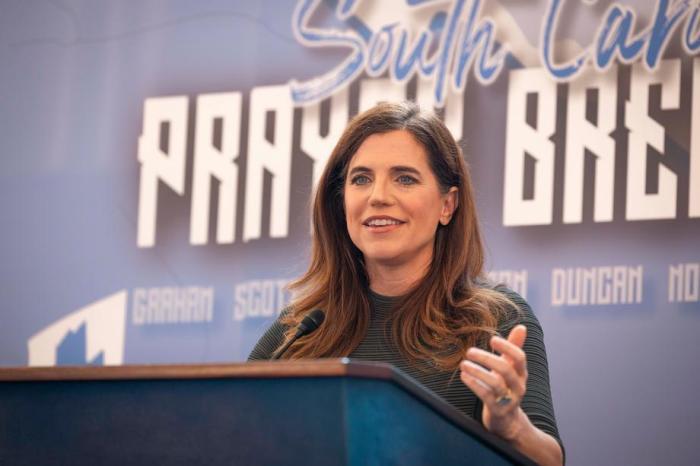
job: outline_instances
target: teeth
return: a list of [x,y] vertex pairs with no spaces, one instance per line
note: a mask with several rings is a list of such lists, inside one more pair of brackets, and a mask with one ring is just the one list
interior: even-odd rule
[[369,227],[370,226],[381,226],[392,225],[396,225],[400,224],[400,222],[395,220],[389,219],[373,219],[368,222]]

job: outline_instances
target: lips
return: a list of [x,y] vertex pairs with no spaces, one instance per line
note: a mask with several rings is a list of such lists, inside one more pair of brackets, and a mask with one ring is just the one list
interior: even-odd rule
[[363,225],[367,227],[374,228],[383,228],[397,226],[406,223],[395,218],[387,216],[373,216],[368,218],[363,221]]

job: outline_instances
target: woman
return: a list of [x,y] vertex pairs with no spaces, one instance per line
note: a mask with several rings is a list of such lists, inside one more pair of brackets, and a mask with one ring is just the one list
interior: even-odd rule
[[249,359],[267,359],[291,337],[297,325],[308,312],[319,307],[327,313],[324,324],[313,333],[296,341],[286,352],[284,358],[347,357],[392,363],[466,414],[478,420],[488,429],[540,464],[563,464],[563,454],[552,407],[543,335],[537,319],[522,298],[508,289],[489,287],[483,277],[483,251],[469,174],[458,146],[443,123],[434,114],[422,113],[416,105],[383,103],[352,119],[331,155],[318,186],[313,207],[312,261],[306,274],[290,286],[297,298],[260,340]]

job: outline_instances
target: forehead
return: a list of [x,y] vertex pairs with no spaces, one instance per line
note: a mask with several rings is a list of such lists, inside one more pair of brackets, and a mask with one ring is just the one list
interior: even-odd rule
[[396,165],[409,165],[418,168],[429,168],[426,150],[414,137],[410,132],[403,130],[396,130],[390,132],[373,134],[365,139],[351,159],[348,168],[352,168],[359,165],[372,168],[377,167]]

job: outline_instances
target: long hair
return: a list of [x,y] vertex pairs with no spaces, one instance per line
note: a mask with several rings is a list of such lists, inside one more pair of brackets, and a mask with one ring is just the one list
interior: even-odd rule
[[326,312],[325,322],[318,330],[294,343],[284,355],[289,359],[346,356],[357,347],[365,335],[370,319],[369,282],[362,253],[351,241],[346,225],[343,192],[349,162],[361,145],[370,135],[398,130],[408,131],[426,150],[431,168],[443,193],[454,187],[458,188],[457,207],[449,223],[437,226],[432,261],[425,276],[397,303],[391,321],[392,336],[400,351],[411,360],[429,361],[444,369],[455,369],[469,346],[483,344],[495,331],[500,313],[513,304],[504,295],[486,286],[483,274],[484,254],[469,171],[459,148],[449,131],[434,113],[422,112],[417,105],[410,103],[381,103],[352,119],[333,150],[318,184],[313,204],[311,259],[307,273],[289,285],[295,297],[282,321],[288,326],[287,340],[291,337],[296,326],[311,309],[320,308]]

